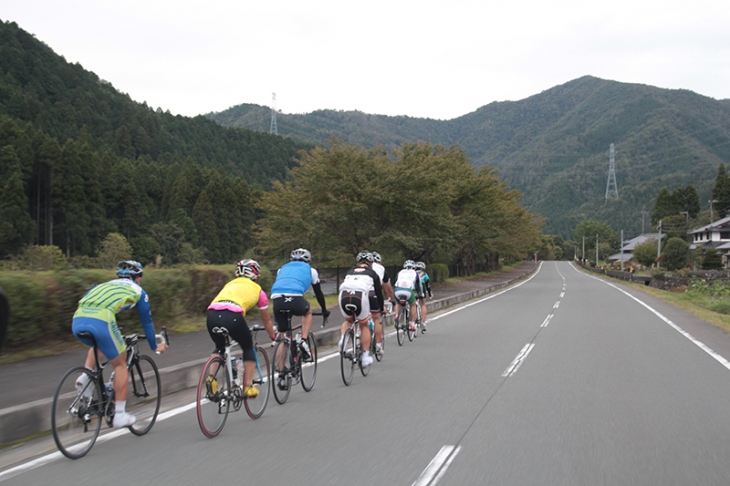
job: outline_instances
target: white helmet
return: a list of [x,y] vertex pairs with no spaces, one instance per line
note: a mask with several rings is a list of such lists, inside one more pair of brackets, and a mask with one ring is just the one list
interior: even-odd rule
[[291,261],[302,261],[308,263],[311,261],[311,253],[307,250],[302,248],[298,248],[291,252],[290,257]]

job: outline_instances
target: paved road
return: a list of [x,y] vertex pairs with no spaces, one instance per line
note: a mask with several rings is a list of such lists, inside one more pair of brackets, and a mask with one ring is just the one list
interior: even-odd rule
[[[567,262],[545,262],[531,281],[435,316],[427,334],[400,348],[391,337],[384,362],[375,364],[368,378],[356,375],[351,387],[342,385],[337,359],[322,360],[314,392],[293,391],[289,402],[282,407],[272,401],[261,419],[252,422],[243,412],[231,416],[221,436],[213,440],[203,438],[192,409],[159,422],[148,436],[138,438],[127,435],[98,445],[81,461],[57,460],[7,479],[5,484],[93,484],[103,477],[144,484],[246,481],[255,484],[354,485],[378,483],[392,485],[428,484],[453,485],[689,485],[726,485],[730,483],[730,413],[730,364],[720,356],[730,356],[730,337],[676,308],[625,287],[581,272]],[[429,473],[431,461],[443,466]],[[170,399],[185,403],[187,397],[179,395]]]

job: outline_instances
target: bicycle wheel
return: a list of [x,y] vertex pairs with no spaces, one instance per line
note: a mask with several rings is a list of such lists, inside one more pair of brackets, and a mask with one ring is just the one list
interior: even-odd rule
[[362,358],[364,351],[362,347],[362,341],[358,339],[357,342],[357,355],[358,357],[357,362],[361,372],[363,376],[367,376],[370,370],[371,365],[363,366],[362,362]]
[[[87,454],[94,444],[99,434],[103,418],[100,410],[104,409],[100,405],[100,391],[90,371],[83,366],[79,366],[70,370],[64,375],[59,384],[53,399],[51,415],[51,424],[54,441],[61,452],[68,458],[75,459],[82,457]],[[76,383],[84,374],[88,380],[87,386],[80,393],[76,388]]]
[[244,405],[249,416],[253,419],[259,418],[263,413],[267,405],[271,388],[269,382],[270,370],[269,359],[264,349],[260,346],[256,346],[254,350],[256,358],[256,364],[252,383],[254,387],[258,388],[259,394],[256,398],[250,399],[244,398]]
[[341,373],[344,384],[348,386],[351,384],[356,364],[356,359],[355,338],[353,330],[349,329],[345,334],[341,352],[340,351]]
[[220,433],[227,419],[231,404],[231,383],[225,361],[220,355],[214,355],[205,364],[200,377],[197,390],[196,403],[198,420],[201,430],[206,437],[213,438]]
[[316,340],[311,332],[307,339],[307,341],[310,351],[310,355],[309,359],[301,359],[301,383],[304,390],[308,392],[312,390],[316,378],[317,370],[317,353]]
[[410,327],[410,313],[407,313],[406,316],[407,320],[406,324],[407,334],[409,341],[413,341],[416,331],[412,331]]
[[289,340],[282,340],[277,342],[274,351],[273,363],[271,367],[271,386],[273,390],[275,398],[278,404],[283,404],[287,401],[291,388],[292,381],[290,372],[291,356],[291,350]]
[[417,302],[416,307],[416,317],[415,321],[416,325],[416,329],[414,334],[414,338],[418,337],[421,326],[421,312],[420,303]]
[[397,339],[399,346],[403,345],[405,338],[406,329],[407,321],[404,309],[401,309],[401,313],[399,315],[397,320],[394,325],[396,329],[396,333]]
[[148,356],[141,354],[129,368],[129,389],[127,400],[126,411],[136,416],[136,422],[128,428],[135,435],[140,436],[146,434],[151,429],[155,422],[159,412],[161,401],[161,384],[159,371],[154,361]]

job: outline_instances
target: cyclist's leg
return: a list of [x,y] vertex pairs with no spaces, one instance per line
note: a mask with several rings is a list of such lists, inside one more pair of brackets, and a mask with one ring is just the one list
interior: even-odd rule
[[247,324],[243,315],[238,313],[227,311],[221,311],[229,314],[226,326],[232,339],[238,343],[243,353],[244,376],[243,379],[245,380],[244,387],[252,386],[253,375],[255,368],[255,355],[253,349],[253,339],[251,331]]
[[373,320],[374,324],[374,329],[375,339],[376,343],[382,343],[383,337],[383,332],[381,324],[381,320],[380,311],[378,305],[377,297],[373,291],[371,291],[368,297],[369,299],[369,304],[371,311],[371,316]]
[[[282,339],[287,331],[289,331],[289,317],[291,314],[280,312],[283,310],[291,310],[292,297],[284,296],[273,298],[273,303],[274,317],[277,329]],[[284,346],[276,346],[276,354],[273,360],[272,369],[281,370],[288,368],[288,363],[285,363],[286,357],[286,353],[284,353]]]

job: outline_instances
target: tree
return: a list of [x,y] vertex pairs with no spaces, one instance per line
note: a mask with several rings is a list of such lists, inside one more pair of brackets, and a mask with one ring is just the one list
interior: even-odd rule
[[702,270],[713,270],[720,269],[723,267],[721,255],[714,249],[708,249],[705,254],[704,260],[702,262]]
[[664,187],[657,196],[651,216],[652,224],[657,225],[659,221],[668,216],[676,215],[679,211],[672,196],[666,187]]
[[9,175],[0,189],[0,245],[0,257],[16,253],[26,245],[32,243],[33,235],[35,226],[28,212],[28,202],[20,170],[17,166]]
[[109,233],[102,241],[97,260],[101,268],[114,268],[119,261],[130,259],[133,253],[131,245],[123,235],[116,233]]
[[653,265],[656,261],[658,249],[657,239],[652,238],[635,246],[633,250],[633,259],[642,265],[649,267]]
[[662,248],[662,253],[660,259],[662,266],[671,271],[678,270],[686,267],[689,262],[689,244],[681,238],[673,237],[675,238],[669,238],[665,245]]
[[607,256],[614,250],[618,249],[620,243],[618,234],[605,222],[587,219],[578,223],[573,233],[574,240],[583,248],[583,239],[585,236],[585,243],[586,259],[590,260],[595,257],[596,243],[596,235],[598,235],[599,253],[601,252],[601,243],[608,243],[608,249],[605,256]]
[[712,200],[717,201],[713,206],[718,218],[724,218],[730,209],[730,178],[726,171],[725,166],[722,162],[718,169],[718,171],[712,191]]

